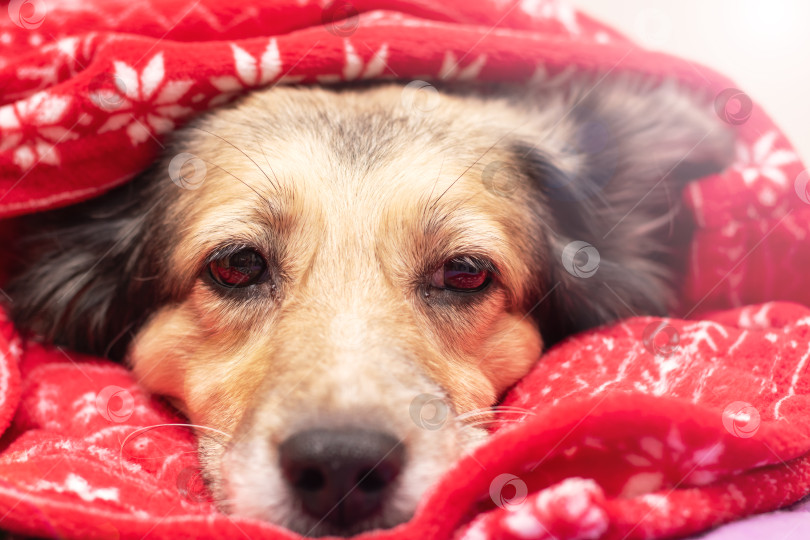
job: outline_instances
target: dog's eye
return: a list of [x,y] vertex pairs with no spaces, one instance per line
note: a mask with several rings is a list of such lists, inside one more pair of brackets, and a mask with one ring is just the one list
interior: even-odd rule
[[431,286],[441,289],[463,292],[473,292],[481,290],[487,286],[491,280],[492,271],[488,268],[489,264],[468,257],[449,259],[434,272],[431,278]]
[[211,261],[208,266],[210,276],[216,283],[224,287],[233,288],[245,287],[260,282],[267,274],[267,266],[265,260],[255,251],[251,249],[242,249],[234,253],[217,258]]

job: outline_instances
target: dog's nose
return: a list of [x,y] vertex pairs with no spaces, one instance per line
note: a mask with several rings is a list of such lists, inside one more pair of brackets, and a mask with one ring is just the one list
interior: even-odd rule
[[306,513],[317,519],[341,528],[350,528],[380,511],[382,505],[402,467],[404,459],[404,449],[400,441],[387,433],[357,429],[339,430],[313,429],[295,434],[280,444],[280,463],[285,477]]

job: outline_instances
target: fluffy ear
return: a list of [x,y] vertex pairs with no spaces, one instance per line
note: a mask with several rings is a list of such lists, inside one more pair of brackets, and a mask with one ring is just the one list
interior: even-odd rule
[[549,344],[569,334],[619,318],[644,314],[665,314],[673,304],[673,291],[683,267],[685,248],[691,237],[690,224],[679,215],[681,191],[687,181],[723,169],[733,157],[733,136],[713,113],[710,103],[701,104],[671,85],[651,86],[623,80],[593,84],[579,83],[565,98],[565,109],[551,127],[541,127],[538,140],[516,142],[514,148],[537,191],[538,209],[552,260],[551,278],[544,290],[551,291],[541,310],[539,322]]
[[11,316],[18,328],[40,335],[48,342],[65,346],[80,352],[117,358],[122,357],[131,327],[145,316],[147,307],[153,299],[148,280],[155,275],[150,268],[151,254],[147,257],[145,236],[150,226],[149,197],[144,193],[147,182],[136,180],[97,199],[67,208],[26,218],[22,226],[30,231],[16,248],[17,271],[9,286]]

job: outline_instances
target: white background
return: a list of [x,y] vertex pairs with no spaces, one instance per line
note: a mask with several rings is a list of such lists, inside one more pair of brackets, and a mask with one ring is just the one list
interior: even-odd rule
[[618,30],[645,47],[667,52],[699,62],[727,75],[746,93],[763,106],[796,147],[805,164],[810,164],[810,0],[569,0],[575,7]]

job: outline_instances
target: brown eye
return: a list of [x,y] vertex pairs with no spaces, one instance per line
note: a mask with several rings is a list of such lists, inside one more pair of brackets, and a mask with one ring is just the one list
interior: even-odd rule
[[229,288],[241,288],[261,282],[267,275],[267,265],[264,259],[255,251],[251,249],[242,249],[233,253],[216,258],[208,264],[209,275],[218,285]]
[[449,259],[439,268],[435,271],[431,278],[431,286],[442,289],[460,292],[475,292],[481,290],[487,286],[491,280],[492,272],[490,268],[491,264],[467,257]]

